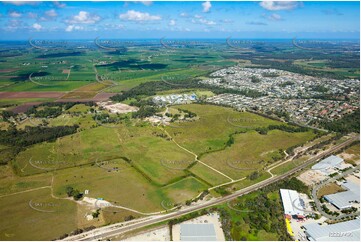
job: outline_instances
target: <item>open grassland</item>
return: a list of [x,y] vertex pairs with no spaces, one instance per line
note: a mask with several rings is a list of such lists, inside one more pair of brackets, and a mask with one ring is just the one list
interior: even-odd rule
[[231,180],[226,177],[207,167],[200,163],[197,163],[197,164],[191,167],[191,169],[189,169],[189,171],[201,179],[212,186],[214,186],[222,184],[230,181]]
[[278,130],[271,130],[266,135],[262,135],[254,131],[249,131],[245,133],[238,134],[234,136],[234,144],[218,152],[214,152],[204,155],[201,160],[216,169],[235,179],[239,179],[248,175],[253,172],[261,169],[266,166],[271,164],[275,161],[281,159],[284,155],[283,151],[292,146],[300,145],[313,138],[315,134],[312,131],[299,133],[289,133]]
[[33,146],[20,153],[16,158],[14,164],[16,170],[18,171],[23,170],[24,172],[18,174],[28,175],[43,172],[90,163],[94,163],[97,159],[102,160],[109,160],[122,156],[119,143],[119,139],[114,129],[101,126],[99,127],[85,130],[72,135],[66,136],[58,139],[54,142],[44,142]]
[[32,91],[36,92],[47,91],[70,91],[85,85],[89,84],[89,82],[85,81],[59,81],[53,82],[55,81],[49,81],[42,83],[44,85],[41,85],[34,83],[30,81],[25,81],[27,82],[20,82],[6,87],[2,89],[2,91],[9,92],[13,92]]
[[96,121],[90,116],[82,113],[80,114],[76,112],[82,112],[80,111],[67,111],[70,113],[63,114],[55,118],[29,118],[23,121],[17,125],[18,129],[23,129],[27,126],[37,126],[42,124],[46,121],[47,122],[49,127],[56,126],[77,125],[79,126],[81,130],[88,129],[92,128],[92,127],[97,125]]
[[178,105],[173,108],[179,108],[188,110],[197,114],[197,120],[192,122],[183,122],[175,124],[177,127],[168,126],[166,129],[177,142],[198,155],[212,151],[223,149],[229,138],[229,135],[237,131],[245,131],[259,127],[266,127],[273,124],[281,124],[283,123],[262,117],[261,116],[246,112],[238,112],[228,108],[210,105],[191,104],[189,105]]
[[170,200],[175,202],[176,203],[184,203],[187,199],[196,197],[197,196],[202,192],[208,188],[208,186],[204,184],[204,183],[193,177],[188,177],[184,179],[183,179],[172,184],[166,186],[162,188],[162,191],[168,196]]
[[0,168],[0,197],[10,194],[38,188],[52,185],[51,184],[51,174],[41,174],[32,176],[20,177],[14,174],[12,168],[7,165],[2,165]]
[[[83,169],[73,168],[56,172],[54,182],[54,189],[55,195],[62,197],[66,197],[66,187],[70,186],[82,191],[89,190],[89,197],[102,198],[110,202],[115,205],[122,206],[135,209],[141,212],[151,212],[160,211],[165,209],[162,204],[172,205],[183,202],[196,196],[201,192],[206,189],[206,185],[191,176],[187,178],[174,183],[167,186],[161,187],[151,184],[147,179],[132,166],[125,162],[119,162],[117,171],[108,171],[109,166],[99,165],[88,165],[81,168]],[[112,211],[119,212],[123,209],[110,207],[106,211]]]
[[299,158],[283,164],[278,166],[273,169],[271,169],[272,174],[279,175],[283,174],[288,171],[298,166],[299,166],[306,161],[311,158],[309,155],[303,155],[303,156]]
[[76,209],[76,205],[73,201],[55,199],[50,196],[50,188],[46,188],[40,190],[18,194],[0,198],[0,213],[2,217],[0,221],[0,240],[53,240],[62,234],[71,232],[77,228]]
[[127,130],[128,134],[123,133],[120,135],[121,147],[126,157],[131,160],[134,165],[151,180],[159,184],[165,184],[186,175],[183,170],[194,161],[194,156],[188,153],[175,145],[161,130],[151,126],[145,127],[129,127]]
[[[121,124],[117,127],[111,128],[101,126],[96,128],[86,129],[73,135],[63,137],[58,139],[54,142],[46,142],[32,146],[19,154],[15,159],[14,166],[20,175],[27,175],[71,167],[101,161],[106,161],[124,157],[130,161],[135,168],[152,182],[163,185],[181,178],[187,175],[184,171],[194,160],[194,156],[190,154],[178,147],[171,141],[166,136],[161,130],[149,125],[145,127],[128,126]],[[59,124],[64,124],[66,118],[58,120]],[[50,122],[54,125],[56,118]],[[66,122],[69,125],[73,123]]]
[[317,197],[320,199],[322,197],[326,195],[328,195],[345,191],[346,190],[339,185],[334,182],[332,183],[327,184],[319,189],[317,193]]

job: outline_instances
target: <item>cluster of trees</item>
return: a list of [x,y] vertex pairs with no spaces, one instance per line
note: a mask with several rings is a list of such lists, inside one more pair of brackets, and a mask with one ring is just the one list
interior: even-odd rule
[[[34,117],[43,118],[54,118],[59,116],[62,112],[67,110],[74,106],[74,105],[81,104],[81,103],[81,102],[47,102],[31,107],[26,113],[28,116],[33,115]],[[96,104],[95,103],[91,101],[89,102],[82,103],[82,104],[89,106],[93,106]],[[43,107],[40,110],[39,107]]]
[[184,116],[184,118],[190,118],[197,117],[197,114],[188,110],[184,109],[182,109],[178,108],[178,111],[185,113]]
[[68,126],[46,127],[39,126],[33,127],[27,126],[22,130],[17,130],[15,126],[11,124],[8,130],[0,130],[0,144],[3,144],[5,146],[11,146],[11,148],[1,150],[0,154],[2,158],[0,164],[4,165],[13,160],[15,156],[27,146],[46,141],[52,141],[59,137],[75,133],[77,132],[78,126]]
[[261,79],[256,76],[252,76],[251,78],[251,82],[253,83],[257,83],[261,82]]
[[357,212],[358,209],[355,207],[349,207],[351,208],[344,209],[341,211],[342,213],[349,214]]
[[141,106],[140,109],[136,112],[132,113],[132,117],[135,118],[142,118],[149,117],[154,115],[159,111],[158,108],[154,107],[155,106],[143,105],[145,106]]
[[323,205],[321,206],[324,212],[330,215],[334,216],[338,216],[341,215],[337,212],[335,211],[331,211],[329,208],[328,209],[326,205]]
[[248,178],[251,180],[255,180],[260,177],[260,175],[258,171],[255,171],[251,173]]
[[340,119],[334,121],[328,122],[321,122],[321,126],[328,130],[344,134],[347,133],[353,132],[360,133],[360,111],[358,108],[357,110],[350,114],[345,115],[345,116]]
[[260,134],[265,135],[269,132],[267,131],[275,130],[275,129],[291,133],[303,132],[307,132],[309,129],[309,128],[297,126],[281,125],[270,125],[267,127],[261,127],[254,129]]
[[74,200],[78,200],[83,197],[83,195],[80,191],[79,193],[79,190],[75,189],[72,187],[68,186],[67,188],[66,186],[66,192],[68,196],[69,197],[73,197]]
[[313,86],[312,89],[314,91],[323,93],[328,92],[329,89],[322,85],[315,85],[317,86]]
[[277,77],[280,75],[278,73],[272,72],[266,72],[261,74],[263,75],[261,76],[266,77]]
[[27,126],[22,130],[16,130],[15,126],[11,126],[8,130],[0,130],[0,144],[6,145],[19,146],[23,147],[46,141],[54,141],[56,138],[64,136],[75,133],[79,126],[75,125],[73,126],[64,126],[48,127],[34,126],[36,127]]
[[[239,198],[234,206],[240,210],[245,210],[254,211],[256,212],[244,212],[244,213],[232,211],[222,207],[217,209],[221,216],[222,227],[224,231],[227,240],[247,240],[247,234],[256,236],[260,230],[264,230],[269,233],[275,233],[279,236],[278,240],[291,240],[286,230],[286,226],[284,221],[283,208],[279,199],[272,199],[269,193],[274,192],[278,192],[280,188],[296,190],[303,193],[309,194],[309,188],[296,178],[294,176],[293,178],[277,182],[269,185],[256,192],[258,196],[251,196],[247,199]],[[244,231],[244,224],[248,224],[251,228],[247,231]]]
[[55,239],[56,240],[62,240],[68,237],[68,236],[72,236],[83,233],[84,232],[85,232],[95,229],[96,227],[92,225],[92,226],[87,227],[82,229],[79,229],[79,228],[75,230],[68,234],[66,233],[60,236],[59,238]]
[[14,112],[10,111],[4,110],[1,115],[2,115],[2,119],[7,122],[11,117],[15,117],[16,115]]
[[287,81],[279,85],[282,87],[291,86],[289,85],[294,85],[294,82],[290,81]]
[[102,114],[97,114],[94,116],[93,117],[94,120],[103,123],[117,123],[115,124],[121,123],[122,120],[128,119],[128,117],[126,116],[118,116],[120,115],[115,116],[111,116],[107,113],[100,113]]
[[34,107],[31,107],[26,113],[28,116],[33,115],[34,117],[41,118],[54,118],[60,116],[63,110],[62,107],[46,107],[40,110]]

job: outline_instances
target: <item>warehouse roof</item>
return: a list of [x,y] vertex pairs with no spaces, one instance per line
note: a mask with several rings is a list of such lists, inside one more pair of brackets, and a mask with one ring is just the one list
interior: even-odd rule
[[360,241],[360,219],[353,220],[329,225],[320,225],[316,223],[304,225],[307,234],[310,240],[323,241]]
[[327,158],[322,160],[316,164],[312,166],[312,169],[315,170],[325,170],[336,167],[337,166],[341,164],[344,160],[341,158],[337,156],[332,155],[328,157]]
[[182,241],[217,241],[215,229],[213,224],[181,224],[180,231],[181,242]]
[[347,189],[347,191],[337,193],[328,195],[325,195],[325,198],[330,202],[336,206],[337,208],[341,209],[351,206],[350,202],[353,201],[360,201],[360,185],[348,180],[349,181],[341,185]]
[[284,214],[297,215],[304,215],[304,212],[301,210],[304,206],[302,204],[297,191],[294,190],[280,189],[281,196],[284,209]]

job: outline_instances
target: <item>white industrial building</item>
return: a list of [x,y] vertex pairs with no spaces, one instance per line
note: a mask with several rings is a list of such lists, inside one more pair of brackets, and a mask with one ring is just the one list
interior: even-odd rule
[[308,240],[313,241],[360,241],[360,222],[359,218],[354,220],[349,221],[328,225],[319,225],[319,223],[308,224],[303,226],[305,228],[305,232]]
[[332,155],[322,160],[316,164],[312,166],[313,171],[314,170],[317,170],[323,173],[328,174],[329,174],[333,173],[335,168],[340,168],[342,163],[345,161],[341,158],[337,156]]
[[284,214],[287,215],[295,216],[299,215],[304,216],[304,210],[303,212],[304,207],[304,203],[302,199],[300,199],[298,192],[294,190],[282,189],[280,189],[280,192],[282,200],[284,210]]
[[183,241],[217,241],[216,233],[214,227],[214,225],[210,223],[211,224],[181,224],[180,231],[180,240]]
[[360,185],[350,180],[346,180],[348,181],[340,185],[344,188],[348,190],[346,191],[345,191],[333,194],[327,195],[324,196],[325,199],[336,207],[341,210],[344,209],[350,208],[352,206],[352,202],[360,202]]

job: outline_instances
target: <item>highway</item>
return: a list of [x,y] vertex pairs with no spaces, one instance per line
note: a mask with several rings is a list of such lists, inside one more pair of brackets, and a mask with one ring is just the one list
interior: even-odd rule
[[249,193],[286,178],[298,172],[326,156],[330,155],[355,141],[359,139],[358,135],[357,137],[352,137],[345,141],[327,150],[322,152],[307,160],[299,166],[290,170],[282,175],[277,175],[243,189],[239,190],[232,194],[211,200],[198,205],[181,208],[181,210],[175,211],[167,214],[146,218],[139,222],[133,221],[135,223],[124,225],[124,222],[99,228],[73,236],[65,238],[64,240],[104,240],[108,238],[147,226],[175,218],[200,210],[211,207],[215,205],[221,204],[234,199],[238,197]]

